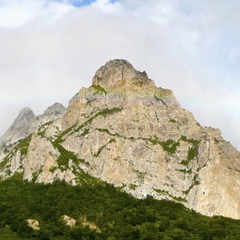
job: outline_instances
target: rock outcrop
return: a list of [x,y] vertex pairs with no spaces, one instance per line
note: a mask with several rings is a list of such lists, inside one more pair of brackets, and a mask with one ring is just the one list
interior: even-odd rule
[[[193,209],[206,215],[221,215],[233,218],[240,219],[240,153],[228,142],[223,139],[219,130],[200,126],[191,113],[181,108],[171,91],[156,87],[153,81],[149,79],[146,73],[135,70],[131,64],[124,60],[114,60],[107,63],[98,70],[93,78],[92,86],[88,88],[83,88],[72,98],[66,111],[60,107],[60,111],[49,108],[42,117],[35,121],[34,130],[25,135],[25,140],[16,143],[11,139],[9,147],[3,147],[0,156],[0,177],[5,178],[10,176],[17,172],[23,172],[23,177],[28,180],[47,183],[59,179],[74,184],[81,184],[81,180],[86,174],[111,183],[140,198],[150,195],[158,199],[169,199],[180,202]],[[51,121],[39,121],[48,115],[56,116],[56,112],[60,112],[57,118],[52,117]]]
[[39,221],[34,219],[28,219],[26,220],[30,228],[32,228],[34,230],[40,230],[39,223]]
[[73,227],[76,225],[76,220],[66,215],[63,215],[61,220],[67,225],[72,228]]

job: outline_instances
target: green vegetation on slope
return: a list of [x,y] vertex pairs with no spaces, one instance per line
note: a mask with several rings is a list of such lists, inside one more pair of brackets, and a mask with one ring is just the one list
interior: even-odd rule
[[102,87],[99,85],[92,85],[92,86],[96,91],[98,93],[104,93],[106,95],[107,94],[107,90]]
[[17,240],[19,239],[16,233],[12,232],[10,228],[7,226],[8,227],[4,227],[0,228],[0,240]]
[[9,166],[9,161],[14,154],[19,150],[20,150],[21,154],[22,155],[26,155],[28,150],[29,145],[32,137],[32,135],[29,135],[28,137],[24,139],[19,141],[18,145],[11,150],[3,160],[0,164],[0,169],[3,170],[4,170],[4,169],[8,164]]
[[122,111],[122,108],[119,108],[115,107],[110,109],[108,108],[102,109],[98,112],[90,116],[89,117],[86,121],[81,124],[82,125],[77,126],[77,124],[74,125],[69,128],[61,133],[54,142],[54,144],[60,143],[64,141],[64,135],[65,137],[68,133],[70,135],[76,132],[80,132],[82,130],[81,136],[84,136],[88,134],[89,132],[89,126],[93,121],[95,119],[101,116],[105,118],[106,117],[115,113]]
[[[51,239],[55,240],[86,239],[114,239],[118,240],[135,239],[194,240],[213,240],[222,239],[229,240],[240,239],[240,221],[233,220],[221,217],[206,217],[186,208],[180,204],[167,201],[157,201],[150,197],[143,200],[136,199],[108,184],[99,181],[93,184],[78,186],[71,186],[63,182],[56,182],[47,185],[23,181],[19,175],[15,175],[11,179],[0,181],[0,236],[7,236],[3,239]],[[64,223],[60,218],[65,214],[77,220],[76,226],[71,228]],[[30,218],[38,220],[40,224],[40,230],[32,230],[27,224],[26,219]],[[95,230],[84,224],[82,219],[84,219],[98,227]]]

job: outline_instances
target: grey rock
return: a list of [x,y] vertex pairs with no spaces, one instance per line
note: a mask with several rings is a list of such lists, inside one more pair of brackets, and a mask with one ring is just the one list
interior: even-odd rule
[[117,60],[112,60],[108,62],[97,71],[93,79],[92,84],[94,85],[98,85],[104,88],[109,88],[113,87],[113,88],[126,86],[137,85],[141,86],[146,85],[152,85],[153,81],[149,79],[145,71],[144,72],[140,72],[134,69],[134,68],[128,61],[121,59],[115,59]]
[[33,112],[30,108],[26,107],[27,108],[22,109],[17,117],[14,122],[6,132],[0,139],[0,148],[4,145],[10,145],[20,140],[25,138],[29,135],[31,130],[30,129],[32,124],[36,118],[35,114]]
[[45,110],[44,115],[50,115],[52,114],[56,116],[61,116],[66,110],[66,109],[63,105],[59,103],[55,103],[55,104],[49,107]]

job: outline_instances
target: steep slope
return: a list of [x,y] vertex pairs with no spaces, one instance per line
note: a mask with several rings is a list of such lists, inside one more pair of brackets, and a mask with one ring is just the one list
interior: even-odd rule
[[36,116],[30,108],[26,108],[22,109],[12,125],[0,139],[0,177],[6,178],[12,175],[17,172],[21,172],[26,169],[23,163],[28,150],[29,145],[33,135],[37,133],[39,134],[47,128],[51,124],[54,122],[55,125],[58,125],[59,118],[63,115],[66,110],[66,108],[59,103],[55,103],[55,104],[47,108],[43,115]]
[[117,186],[139,198],[150,195],[158,199],[170,199],[181,202],[187,206],[207,215],[220,215],[240,219],[240,155],[236,148],[222,138],[219,130],[201,127],[195,120],[191,113],[181,108],[171,91],[156,87],[153,81],[149,79],[146,73],[135,70],[131,64],[124,60],[114,60],[107,63],[97,71],[89,88],[83,88],[73,97],[64,115],[55,121],[41,123],[28,138],[8,149],[2,147],[3,156],[0,160],[1,176],[5,178],[17,172],[23,172],[23,176],[26,180],[48,183],[57,179],[64,180],[72,184],[81,184],[79,177],[87,173]]

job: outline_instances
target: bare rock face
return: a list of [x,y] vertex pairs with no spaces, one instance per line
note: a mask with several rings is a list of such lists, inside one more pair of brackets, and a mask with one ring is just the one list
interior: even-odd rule
[[26,137],[30,134],[30,127],[36,118],[35,114],[33,112],[30,108],[25,108],[21,110],[17,118],[16,118],[14,122],[8,130],[0,139],[0,146],[4,144],[10,145],[11,144],[18,141],[18,140],[23,139]]
[[44,111],[44,115],[48,116],[50,115],[54,115],[54,118],[57,118],[63,115],[63,114],[66,110],[66,109],[63,105],[59,103],[55,103],[55,104],[47,108],[45,112]]
[[100,68],[96,73],[92,81],[93,85],[100,86],[107,89],[116,88],[128,87],[129,88],[136,86],[140,86],[141,87],[150,85],[150,87],[154,85],[153,81],[148,78],[146,72],[140,72],[134,69],[132,65],[128,62],[125,60],[112,60],[114,61],[110,61]]
[[[181,108],[171,91],[156,87],[153,81],[148,78],[146,73],[135,70],[131,64],[124,60],[114,60],[107,63],[98,70],[93,78],[92,86],[88,88],[83,88],[71,100],[67,109],[62,116],[47,123],[39,124],[35,133],[23,142],[5,153],[0,161],[0,177],[5,178],[18,171],[23,173],[25,179],[46,183],[59,179],[74,184],[81,184],[80,178],[87,175],[96,177],[120,187],[140,199],[150,195],[158,199],[169,199],[180,202],[189,207],[206,215],[221,215],[233,218],[240,219],[240,153],[229,143],[222,138],[219,130],[200,126],[191,113]],[[45,115],[52,112],[51,108]]]

